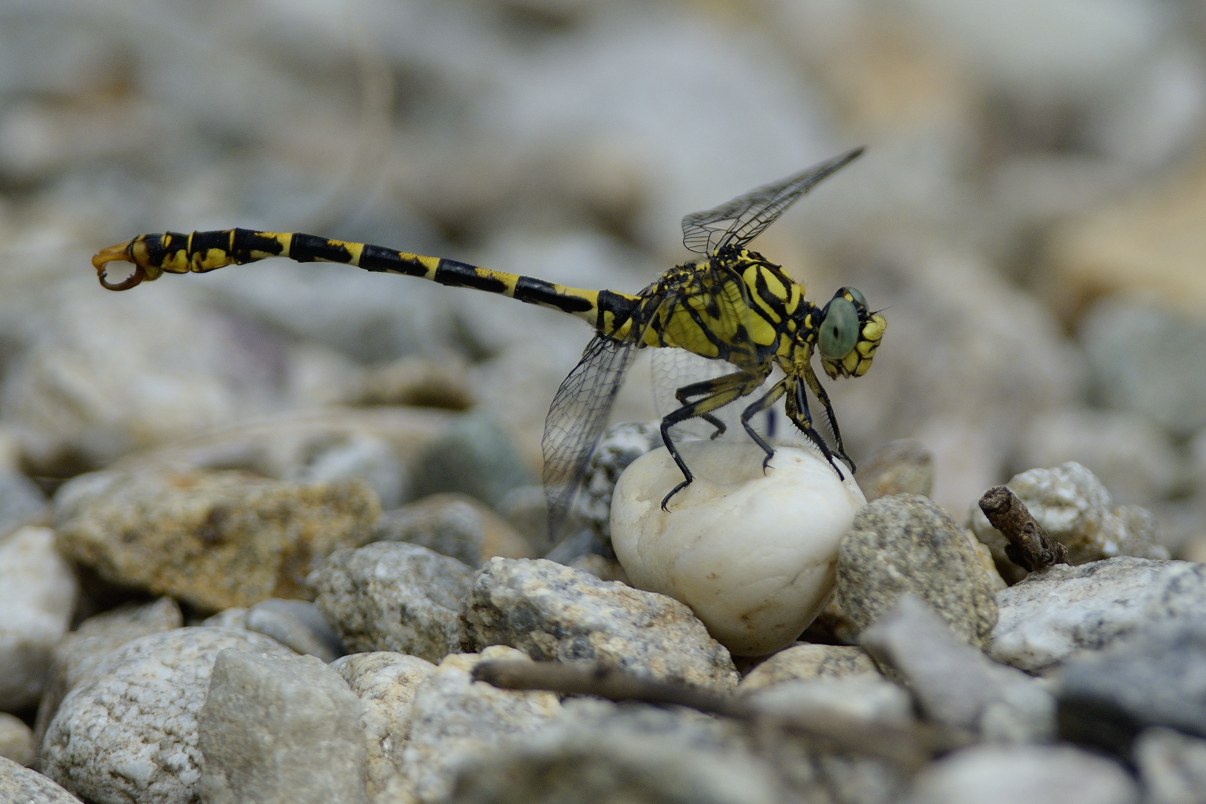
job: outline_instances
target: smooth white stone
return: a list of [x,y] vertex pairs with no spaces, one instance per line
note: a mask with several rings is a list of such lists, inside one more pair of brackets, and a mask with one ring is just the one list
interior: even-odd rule
[[683,477],[665,449],[652,451],[631,464],[622,474],[614,492],[610,528],[614,549],[633,586],[666,594],[690,606],[716,639],[736,655],[761,656],[791,644],[819,613],[833,589],[838,544],[866,499],[848,473],[844,482],[820,455],[808,449],[778,447],[765,473],[762,466],[764,454],[755,444],[699,441],[683,443],[679,449],[695,476],[694,482],[671,498],[668,513],[660,508],[661,500]]

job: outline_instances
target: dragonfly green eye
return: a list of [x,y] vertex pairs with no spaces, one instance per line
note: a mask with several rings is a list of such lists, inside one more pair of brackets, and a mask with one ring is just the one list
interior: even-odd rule
[[859,335],[859,316],[855,303],[842,296],[836,296],[826,306],[820,327],[819,340],[819,348],[823,358],[839,360],[846,356],[855,346]]

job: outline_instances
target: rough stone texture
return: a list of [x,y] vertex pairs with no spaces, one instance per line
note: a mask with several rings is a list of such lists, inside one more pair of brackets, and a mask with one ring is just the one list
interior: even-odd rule
[[40,752],[43,773],[84,799],[99,801],[191,800],[196,797],[202,759],[197,743],[197,715],[204,703],[215,658],[224,649],[231,648],[277,656],[292,655],[287,649],[267,637],[250,632],[216,628],[194,627],[141,637],[109,653],[66,695],[46,730]]
[[402,773],[403,754],[410,728],[412,702],[419,684],[435,670],[435,665],[420,658],[394,652],[356,653],[336,660],[330,667],[341,676],[361,702],[361,723],[366,743],[367,771],[366,790],[371,800],[380,797],[382,801],[399,800],[388,796],[391,786],[406,786]]
[[565,522],[560,526],[559,541],[545,557],[567,565],[583,556],[596,555],[611,559],[615,557],[611,542],[611,529],[610,520],[613,494],[619,477],[633,461],[663,443],[656,422],[620,422],[612,425],[603,433],[591,454],[581,488],[573,500]]
[[143,636],[170,631],[183,625],[183,616],[178,604],[170,598],[161,598],[151,603],[124,606],[90,617],[60,642],[54,650],[54,662],[47,686],[39,705],[35,729],[36,742],[40,744],[42,738],[63,697],[72,688],[83,681],[93,677],[93,670],[104,661],[104,656],[121,645]]
[[[1156,521],[1148,511],[1137,506],[1112,506],[1109,493],[1097,478],[1082,465],[1071,461],[1053,469],[1033,469],[1015,476],[1007,484],[1050,535],[1068,547],[1070,564],[1079,564],[1122,555],[1156,559],[1168,559],[1168,551],[1157,543]],[[1004,554],[1005,538],[991,526],[976,505],[970,518],[970,524],[978,539],[989,547],[1002,574],[1012,580],[1020,580],[1026,572],[1014,566]]]
[[67,631],[78,593],[78,585],[71,567],[54,549],[54,532],[44,527],[26,526],[0,540],[0,710],[16,711],[29,706],[37,701],[46,683],[55,646]]
[[471,567],[479,567],[483,561],[496,555],[511,558],[535,557],[536,553],[528,542],[494,512],[473,498],[459,494],[435,494],[396,510],[386,512],[376,526],[375,541],[400,541],[420,545],[441,554],[454,558]]
[[365,802],[366,748],[361,727],[361,703],[344,681],[320,660],[312,656],[263,656],[232,649],[217,654],[205,701],[197,716],[198,744],[203,760],[197,794],[206,802]]
[[271,597],[305,598],[303,581],[313,562],[335,549],[364,543],[380,512],[375,493],[361,481],[305,485],[266,480],[235,472],[140,473],[105,471],[78,477],[60,489],[54,504],[59,548],[68,556],[96,569],[105,579],[176,597],[204,609],[218,610],[247,605]]
[[798,644],[774,654],[759,664],[743,677],[736,691],[746,694],[771,686],[787,682],[837,678],[865,674],[880,675],[879,671],[873,659],[861,647],[849,646],[813,644]]
[[954,802],[975,802],[979,804],[1067,804],[1071,802],[1091,802],[1095,804],[1138,804],[1140,798],[1136,784],[1121,766],[1099,756],[1072,747],[1059,745],[1008,746],[987,744],[965,749],[932,764],[919,774],[910,793],[904,800],[906,804],[950,804]]
[[1055,731],[1055,700],[1034,679],[1013,668],[995,663],[957,637],[932,609],[912,595],[905,595],[882,617],[862,633],[862,645],[891,671],[890,675],[901,678],[913,694],[920,710],[929,720],[982,733],[988,740],[1043,741],[1051,739]]
[[1191,737],[1169,729],[1151,728],[1140,733],[1134,747],[1134,757],[1144,791],[1144,804],[1179,804],[1200,800],[1206,785],[1206,740]]
[[1206,607],[1205,599],[1195,614],[1176,621],[1149,625],[1107,649],[1094,654],[1069,659],[1059,673],[1055,693],[1059,708],[1060,735],[1065,739],[1116,753],[1129,761],[1132,742],[1147,727],[1167,727],[1199,737],[1206,737],[1206,624],[1200,618]]
[[929,604],[959,637],[974,645],[984,645],[997,619],[993,577],[981,562],[972,537],[952,521],[949,516],[928,499],[914,494],[877,499],[861,510],[840,546],[836,601],[857,630],[864,629],[889,610],[902,595],[910,593]]
[[518,804],[535,801],[584,801],[728,804],[735,802],[766,804],[798,800],[778,779],[772,764],[746,750],[725,723],[679,712],[644,710],[622,713],[573,701],[567,702],[565,715],[545,730],[520,740],[507,740],[495,750],[474,758],[458,770],[450,799],[465,804]]
[[[35,755],[32,729],[22,720],[13,715],[6,712],[0,712],[0,757],[7,759],[22,765],[28,765],[32,763]],[[1,795],[0,800],[4,800]]]
[[494,644],[509,645],[540,661],[591,661],[617,666],[633,673],[723,690],[733,689],[738,679],[729,653],[709,636],[705,628],[684,604],[665,596],[637,590],[619,583],[601,581],[593,576],[546,560],[510,560],[495,558],[478,574],[462,615],[471,644],[481,647]]
[[403,751],[402,772],[422,800],[438,799],[450,793],[454,774],[469,761],[495,749],[502,738],[528,735],[540,729],[560,714],[561,705],[553,693],[504,691],[487,684],[472,682],[470,675],[473,667],[483,659],[520,659],[523,655],[514,650],[495,645],[479,654],[456,654],[446,657],[436,669],[419,682],[410,705],[410,736]]
[[81,804],[81,800],[44,775],[0,755],[0,801],[36,804]]
[[395,650],[436,662],[460,647],[463,636],[459,613],[472,585],[473,571],[459,561],[417,545],[392,542],[377,542],[358,549],[336,551],[307,580],[315,596],[315,603],[338,634],[349,652]]
[[1206,565],[1175,561],[1154,561],[1130,557],[1122,557],[1079,566],[1056,565],[998,593],[999,618],[988,650],[990,657],[1032,673],[1046,673],[1077,652],[1099,650],[1134,631],[1155,627],[1164,621],[1193,619],[1206,609]]
[[[960,519],[983,490],[1022,468],[1075,459],[1096,471],[1118,503],[1139,501],[1187,537],[1164,544],[1206,560],[1206,459],[1187,478],[1172,461],[1204,455],[1206,255],[1206,21],[1201,2],[801,2],[602,4],[522,0],[467,14],[465,3],[358,2],[353,30],[345,1],[223,4],[220,13],[189,0],[118,3],[3,3],[0,39],[0,468],[58,478],[145,446],[228,468],[270,457],[281,478],[369,471],[383,493],[397,478],[376,434],[387,433],[413,478],[425,467],[408,459],[453,416],[448,407],[488,406],[531,468],[539,465],[540,430],[550,398],[592,334],[582,321],[489,294],[339,266],[273,261],[201,275],[168,277],[120,295],[97,289],[87,258],[92,249],[148,229],[327,221],[317,233],[458,258],[580,287],[636,291],[682,260],[679,220],[865,139],[867,156],[819,187],[750,245],[808,285],[806,298],[819,305],[839,285],[861,287],[890,324],[872,372],[854,381],[824,382],[861,475],[877,445],[909,432],[934,454],[934,498]],[[1068,429],[1044,413],[1105,403],[1127,405],[1110,428],[1081,421],[1084,453],[1037,461],[1018,458],[1025,441]],[[858,774],[844,773],[833,796],[822,778],[785,786],[784,795],[865,804]],[[650,419],[647,372],[634,365],[612,419]],[[396,367],[372,368],[405,353],[436,364],[399,379]],[[1133,486],[1089,462],[1109,446]],[[297,409],[334,398],[392,406],[380,408]],[[1160,488],[1175,478],[1168,507],[1127,495]],[[1151,416],[1164,423],[1115,441],[1115,428]],[[401,400],[448,406],[443,411],[393,408]]]

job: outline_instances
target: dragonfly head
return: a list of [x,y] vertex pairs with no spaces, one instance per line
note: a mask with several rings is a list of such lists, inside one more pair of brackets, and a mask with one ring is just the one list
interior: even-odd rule
[[847,377],[860,377],[866,373],[870,367],[886,327],[886,319],[878,313],[869,311],[863,294],[854,288],[842,287],[820,312],[817,341],[824,370],[830,378]]

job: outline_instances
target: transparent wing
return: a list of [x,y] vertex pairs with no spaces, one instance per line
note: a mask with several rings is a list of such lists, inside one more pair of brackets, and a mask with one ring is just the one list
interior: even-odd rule
[[739,247],[752,240],[779,217],[790,205],[820,182],[861,155],[864,149],[860,147],[781,180],[758,188],[714,209],[690,214],[684,217],[682,223],[684,244],[688,250],[710,256],[727,246]]
[[[722,376],[733,372],[733,365],[725,361],[705,358],[680,349],[656,349],[651,355],[652,389],[654,409],[660,418],[681,406],[674,395],[678,389],[689,384]],[[781,370],[775,369],[758,390],[712,412],[712,416],[724,423],[726,430],[722,436],[715,436],[716,426],[701,418],[688,419],[676,425],[673,432],[676,441],[721,439],[749,440],[740,421],[740,414],[751,400],[763,396],[782,376]],[[781,406],[774,406],[752,422],[752,426],[767,440],[776,443],[793,441],[792,428],[783,418]],[[769,423],[772,418],[776,420],[774,424]]]
[[546,420],[542,445],[544,460],[543,480],[549,509],[549,530],[555,544],[564,535],[560,532],[576,493],[581,483],[592,451],[607,422],[608,415],[626,372],[637,352],[634,340],[617,341],[603,336],[596,336],[587,346],[580,361],[561,384],[553,400]]

